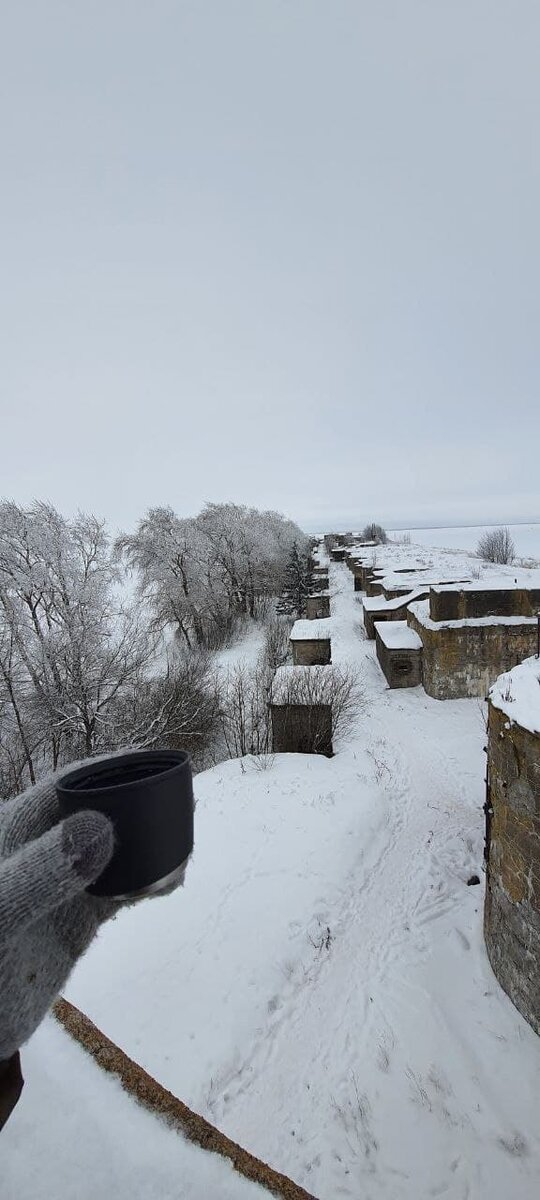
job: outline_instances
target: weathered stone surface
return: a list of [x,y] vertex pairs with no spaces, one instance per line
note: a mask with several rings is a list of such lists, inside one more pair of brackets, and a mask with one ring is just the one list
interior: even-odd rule
[[418,648],[403,647],[397,648],[390,647],[385,644],[378,630],[375,629],[376,652],[379,663],[390,688],[398,688],[419,686],[422,682],[422,650]]
[[270,704],[273,750],[277,753],[317,753],[331,756],[333,752],[332,743],[332,710],[330,705]]
[[[381,605],[380,609],[370,608],[363,607],[363,620],[366,633],[368,639],[375,639],[375,623],[381,621],[403,621],[407,619],[407,611],[410,600],[410,592],[407,597],[407,602],[394,608],[388,609],[385,605],[386,603],[381,596]],[[416,594],[415,599],[425,598],[424,593]]]
[[489,616],[511,616],[520,615],[530,617],[535,616],[540,609],[540,589],[530,589],[515,587],[491,589],[479,587],[455,588],[434,588],[430,595],[430,615],[432,620],[441,621],[471,619]]
[[507,715],[489,703],[488,773],[492,811],[488,851],[484,928],[487,951],[495,974],[515,1005],[536,1031],[540,1034],[540,735],[532,733],[509,721]]
[[365,581],[364,589],[367,595],[371,597],[378,595],[383,595],[383,577],[376,574],[369,574]]
[[331,662],[331,642],[329,637],[328,639],[306,640],[291,641],[293,664],[299,666],[326,665]]
[[306,617],[311,620],[313,619],[326,618],[330,616],[330,595],[320,594],[322,595],[314,595],[306,597]]
[[423,680],[425,691],[436,699],[447,699],[469,697],[485,697],[491,685],[498,676],[535,652],[537,633],[535,623],[525,621],[506,624],[434,625],[417,611],[420,606],[415,603],[407,608],[407,622],[420,635],[423,645]]

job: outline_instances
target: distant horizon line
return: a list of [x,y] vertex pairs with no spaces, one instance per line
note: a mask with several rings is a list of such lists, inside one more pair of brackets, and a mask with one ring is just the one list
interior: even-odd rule
[[[485,528],[495,528],[503,526],[514,527],[528,525],[540,525],[540,520],[524,519],[520,520],[457,522],[453,523],[445,522],[434,524],[415,524],[406,522],[399,525],[385,522],[385,528],[391,532],[401,532],[417,530],[460,529]],[[360,528],[341,519],[337,524],[328,528],[328,532],[359,532]],[[313,525],[313,531],[321,529],[321,523],[315,527],[315,522],[309,522],[310,526]],[[338,525],[343,526],[343,530],[338,529]]]

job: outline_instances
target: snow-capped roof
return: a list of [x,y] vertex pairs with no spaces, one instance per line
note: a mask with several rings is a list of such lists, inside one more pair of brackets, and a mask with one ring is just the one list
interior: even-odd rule
[[438,621],[433,621],[429,614],[429,600],[420,600],[413,603],[409,608],[415,617],[428,629],[437,630],[445,628],[456,628],[488,626],[533,625],[537,624],[537,617],[526,617],[521,615],[513,616],[499,616],[492,615],[483,617]]
[[378,612],[389,611],[400,608],[424,596],[429,586],[428,584],[425,588],[419,588],[409,593],[405,593],[388,601],[381,595],[363,598],[362,603],[363,607],[368,611],[374,611]]
[[325,640],[330,638],[331,634],[331,618],[321,618],[314,620],[300,619],[295,622],[290,633],[290,639],[293,641],[302,641]]
[[482,592],[496,590],[506,591],[523,590],[536,590],[540,585],[540,579],[524,579],[521,572],[521,578],[517,577],[512,579],[507,576],[467,581],[456,580],[458,581],[441,582],[433,586],[433,590],[438,593],[458,590],[470,592]]
[[[401,572],[392,572],[383,577],[383,588],[392,589],[406,585],[413,587],[427,586],[439,589],[455,590],[470,582],[469,576],[456,577],[455,575],[436,573],[424,573],[424,568],[408,573],[406,579]],[[476,589],[481,588],[481,584],[476,583]]]
[[380,638],[388,649],[398,650],[397,649],[422,650],[422,642],[418,634],[413,629],[409,628],[405,621],[382,621],[380,622],[375,622],[375,628]]
[[498,677],[489,692],[489,698],[492,704],[506,714],[512,721],[533,733],[540,733],[540,659],[534,656]]

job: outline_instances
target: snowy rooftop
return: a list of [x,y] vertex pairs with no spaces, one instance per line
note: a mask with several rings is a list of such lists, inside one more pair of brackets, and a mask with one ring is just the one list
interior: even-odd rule
[[398,650],[399,649],[422,650],[422,643],[420,637],[413,629],[409,628],[405,621],[382,621],[380,622],[375,622],[375,628],[380,638],[388,649]]
[[533,733],[540,733],[540,660],[535,655],[500,676],[490,690],[489,696],[493,705],[505,713],[514,722]]
[[416,600],[421,596],[425,595],[429,585],[424,588],[419,588],[409,593],[405,593],[391,600],[387,600],[381,595],[363,598],[362,603],[363,607],[368,611],[392,611]]
[[348,546],[338,547],[337,548],[342,549],[348,554],[356,554],[356,552],[361,553],[374,548],[378,543],[366,541],[367,542],[355,542]]
[[437,593],[441,592],[454,591],[459,586],[459,591],[482,592],[494,590],[509,591],[528,589],[534,589],[540,586],[540,580],[537,572],[529,572],[530,578],[523,578],[523,571],[518,577],[512,578],[505,576],[485,578],[469,581],[463,581],[459,580],[439,583],[432,588]]
[[[406,577],[398,571],[387,574],[383,579],[383,587],[388,588],[396,588],[404,585],[437,587],[450,589],[470,583],[470,577],[466,576],[435,573],[428,573],[426,569],[422,568],[417,571],[408,573]],[[477,582],[474,586],[478,589],[484,586]]]
[[316,697],[327,686],[327,682],[331,677],[328,667],[323,665],[303,666],[295,666],[287,664],[277,669],[272,682],[271,693],[272,703],[279,704],[294,702],[296,696],[305,700],[308,697]]
[[434,622],[429,615],[429,600],[421,600],[413,603],[410,607],[417,619],[428,629],[439,630],[445,628],[457,628],[502,625],[537,625],[537,617],[526,617],[521,615],[513,616],[489,616],[483,617],[441,621]]
[[321,618],[314,620],[300,619],[295,622],[290,633],[290,639],[293,641],[303,641],[322,640],[329,639],[331,635],[331,618]]

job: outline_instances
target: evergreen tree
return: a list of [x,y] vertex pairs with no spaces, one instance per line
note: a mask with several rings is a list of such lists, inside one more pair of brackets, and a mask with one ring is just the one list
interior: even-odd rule
[[292,547],[284,573],[282,590],[277,607],[278,613],[301,617],[305,615],[306,605],[306,598],[311,589],[311,576],[308,555],[299,551],[296,541]]

